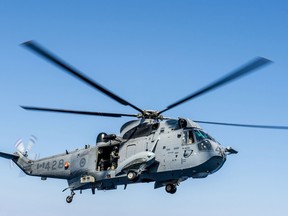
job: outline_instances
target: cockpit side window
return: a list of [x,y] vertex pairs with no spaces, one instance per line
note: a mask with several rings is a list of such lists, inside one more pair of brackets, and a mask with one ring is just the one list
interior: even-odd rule
[[194,142],[194,138],[193,131],[191,130],[187,131],[184,131],[183,134],[183,144],[193,144]]

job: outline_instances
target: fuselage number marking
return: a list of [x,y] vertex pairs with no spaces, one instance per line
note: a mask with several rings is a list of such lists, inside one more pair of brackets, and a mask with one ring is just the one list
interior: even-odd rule
[[[62,159],[58,161],[55,160],[53,161],[52,162],[51,161],[45,162],[39,163],[37,165],[37,169],[45,169],[49,171],[51,168],[51,170],[55,170],[64,168],[64,160]],[[50,166],[50,162],[51,162],[51,164]]]

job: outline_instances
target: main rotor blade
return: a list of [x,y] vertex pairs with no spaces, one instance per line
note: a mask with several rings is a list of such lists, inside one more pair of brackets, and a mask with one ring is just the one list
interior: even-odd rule
[[48,60],[55,64],[71,75],[72,75],[89,85],[96,89],[125,106],[130,106],[143,114],[143,110],[132,104],[120,97],[110,91],[94,81],[82,73],[66,63],[62,60],[46,50],[34,41],[28,41],[22,44],[22,45],[32,50],[47,60]]
[[267,64],[273,62],[263,57],[258,57],[246,65],[240,68],[212,83],[207,86],[184,98],[170,105],[165,109],[161,111],[158,113],[159,115],[164,112],[173,108],[187,101],[197,97],[203,94],[213,90],[221,86],[237,79],[254,71]]
[[267,125],[259,125],[243,124],[231,123],[215,122],[203,121],[193,120],[194,122],[206,124],[220,125],[227,126],[244,127],[253,128],[270,129],[277,129],[288,130],[288,126],[283,126]]
[[22,108],[26,110],[39,111],[53,112],[64,113],[76,114],[87,115],[99,116],[112,117],[137,117],[137,115],[135,114],[128,114],[112,113],[94,112],[85,111],[69,110],[63,109],[45,108],[40,107],[24,106],[19,106]]

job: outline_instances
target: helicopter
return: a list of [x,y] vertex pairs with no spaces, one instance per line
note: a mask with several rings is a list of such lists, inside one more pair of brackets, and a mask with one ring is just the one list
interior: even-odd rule
[[62,191],[70,190],[70,194],[66,198],[66,203],[71,203],[76,191],[91,190],[93,195],[98,190],[114,190],[121,185],[126,189],[129,184],[154,182],[154,189],[164,187],[167,193],[172,194],[176,193],[178,185],[189,178],[204,178],[218,171],[224,164],[228,155],[239,153],[231,147],[224,147],[201,127],[198,123],[243,127],[274,129],[288,129],[288,126],[256,125],[200,121],[183,118],[170,118],[163,116],[163,113],[182,104],[251,73],[271,63],[268,59],[259,56],[223,77],[159,111],[151,110],[144,110],[122,98],[93,80],[78,70],[69,65],[61,59],[34,41],[29,41],[21,44],[26,48],[36,53],[45,59],[59,67],[65,72],[73,76],[94,89],[99,91],[122,105],[133,107],[139,114],[96,112],[28,106],[20,106],[26,110],[50,112],[119,118],[120,117],[131,117],[136,118],[123,124],[119,135],[100,132],[97,137],[95,146],[86,145],[82,148],[43,158],[32,160],[23,148],[18,149],[14,154],[0,152],[0,157],[12,160],[26,175],[40,177],[42,181],[51,178],[67,180],[69,186]]

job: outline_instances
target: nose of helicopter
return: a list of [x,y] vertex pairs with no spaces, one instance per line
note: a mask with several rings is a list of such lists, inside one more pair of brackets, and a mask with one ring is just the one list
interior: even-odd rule
[[211,158],[211,167],[210,174],[212,174],[218,171],[224,164],[226,160],[227,155],[233,154],[237,154],[239,152],[237,151],[231,147],[222,148],[220,144],[219,143],[215,150],[216,154],[218,154],[212,157]]
[[211,175],[212,174],[218,171],[224,164],[226,160],[226,156],[224,155],[220,155],[222,156],[214,156],[210,159],[209,164],[209,169],[210,167],[209,171]]
[[[225,163],[227,154],[225,153],[226,149],[224,148],[218,143],[211,141],[213,142],[210,142],[213,147],[211,149],[210,155],[208,161],[206,161],[205,165],[206,171],[207,173],[212,174],[218,171],[224,164]],[[206,153],[209,154],[209,152]]]
[[210,160],[210,174],[212,174],[218,171],[224,164],[226,160],[226,156],[225,149],[218,143],[214,143],[211,145],[213,145],[215,150],[213,155]]
[[231,147],[228,147],[224,148],[218,143],[214,142],[213,144],[212,142],[212,147],[213,145],[215,150],[213,155],[208,162],[208,167],[210,168],[209,170],[210,174],[212,174],[218,171],[224,164],[226,160],[227,155],[233,154],[237,154],[239,152],[237,151]]
[[226,155],[224,154],[220,155],[216,154],[212,155],[210,155],[210,158],[204,163],[197,168],[199,169],[193,169],[192,179],[193,178],[204,178],[211,174],[215,173],[216,172],[222,167],[226,160]]

